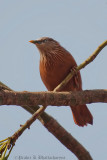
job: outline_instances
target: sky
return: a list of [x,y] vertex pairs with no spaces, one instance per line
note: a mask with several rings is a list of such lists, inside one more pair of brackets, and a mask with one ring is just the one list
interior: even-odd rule
[[[73,55],[78,65],[91,55],[94,51],[103,41],[107,40],[107,0],[91,0],[89,1],[85,0],[79,1],[75,0],[56,0],[52,1],[48,0],[12,0],[6,1],[0,0],[0,81],[2,82],[14,90],[19,91],[47,91],[40,77],[39,70],[39,53],[36,47],[28,42],[30,40],[46,36],[54,38],[56,40]],[[107,119],[107,104],[97,103],[93,104],[87,105],[91,112],[94,118],[94,122],[93,126],[89,125],[86,127],[79,127],[75,125],[69,107],[56,107],[48,106],[46,112],[50,114],[88,150],[93,158],[94,159],[107,159]],[[76,159],[75,155],[68,150],[50,133],[41,124],[37,119],[32,125],[30,129],[25,131],[22,136],[18,139],[14,148],[10,156],[9,160],[18,160],[20,155],[24,158],[26,156],[30,159],[35,159],[32,157],[36,155],[36,159],[39,159],[39,156],[48,156],[65,157],[65,160]],[[83,89],[107,89],[107,76],[106,71],[107,65],[106,61],[107,57],[107,46],[100,53],[94,61],[85,68],[81,70],[83,85]],[[0,140],[10,136],[19,129],[20,125],[25,123],[31,116],[31,115],[19,106],[0,106]]]

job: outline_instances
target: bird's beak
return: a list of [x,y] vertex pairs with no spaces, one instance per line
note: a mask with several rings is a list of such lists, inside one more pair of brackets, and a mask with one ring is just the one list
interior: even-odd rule
[[34,43],[34,44],[39,42],[36,40],[31,40],[28,42],[33,43]]

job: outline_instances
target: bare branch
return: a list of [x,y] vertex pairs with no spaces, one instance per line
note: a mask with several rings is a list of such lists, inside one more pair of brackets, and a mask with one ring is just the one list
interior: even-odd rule
[[95,103],[100,102],[107,103],[107,90],[102,90],[98,89],[100,90],[86,90],[82,91],[68,92],[54,92],[50,91],[44,92],[19,92],[4,90],[5,91],[0,91],[0,105],[19,105],[24,106],[28,105],[33,106],[38,105],[49,106],[47,105],[56,106],[70,106],[70,105],[74,106],[86,104]]
[[[92,160],[92,159],[89,153],[76,139],[61,126],[54,118],[45,112],[43,112],[38,118],[39,120],[49,132],[51,132],[61,143],[73,153],[74,153],[76,157],[78,157],[79,160]],[[28,106],[21,106],[30,113],[32,114],[36,112],[39,108],[39,106],[30,106],[26,105]],[[1,83],[3,87],[4,90],[4,88],[9,90],[9,87],[8,87],[2,83]],[[15,135],[13,135],[13,141],[15,141],[14,137],[15,138],[17,138],[17,134]]]
[[59,141],[71,151],[74,153],[79,160],[92,160],[92,159],[89,153],[76,139],[69,133],[60,125],[59,124],[55,119],[51,118],[51,120],[47,123],[44,125]]
[[76,73],[77,72],[88,65],[89,63],[93,61],[100,52],[106,45],[107,47],[107,40],[106,40],[100,45],[99,46],[92,54],[89,58],[88,58],[82,63],[78,66],[77,66],[75,70],[76,71],[75,73],[72,69],[72,73],[71,71],[66,78],[53,90],[55,91],[59,91],[63,89],[63,88],[70,80]]
[[14,133],[12,137],[11,138],[11,142],[14,144],[19,137],[20,136],[21,136],[24,131],[28,128],[29,129],[31,125],[38,117],[39,115],[40,117],[41,112],[42,114],[45,109],[45,107],[42,107],[38,109],[29,120],[28,119],[24,125],[21,125],[20,129]]

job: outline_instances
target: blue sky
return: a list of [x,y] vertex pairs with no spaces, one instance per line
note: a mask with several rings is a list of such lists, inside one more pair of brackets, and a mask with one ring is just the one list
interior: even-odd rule
[[[11,88],[17,91],[45,91],[46,89],[40,78],[39,71],[39,53],[36,47],[28,42],[30,40],[39,38],[45,36],[52,37],[58,41],[68,50],[72,53],[78,64],[82,63],[85,59],[89,57],[92,53],[103,41],[107,39],[107,0],[98,0],[88,1],[84,0],[80,1],[66,0],[56,0],[52,1],[48,0],[17,0],[10,0],[8,1],[0,1],[0,75],[0,80]],[[99,104],[90,104],[88,106],[94,117],[94,125],[82,128],[75,125],[73,121],[72,114],[69,107],[53,107],[49,106],[45,111],[50,114],[69,132],[81,143],[86,147],[94,159],[107,159],[106,149],[107,139],[107,104],[97,103]],[[18,139],[9,159],[18,159],[18,156],[31,156],[35,155],[38,157],[39,155],[60,156],[65,156],[66,160],[72,159],[76,160],[76,157],[67,149],[41,125],[39,121],[35,121],[29,130],[26,130],[24,134]],[[106,61],[107,57],[107,47],[105,47],[94,61],[81,71],[83,84],[83,89],[107,89],[107,76],[106,71],[107,65]],[[19,128],[20,124],[23,124],[31,115],[24,110],[19,106],[0,106],[0,139],[10,136]]]

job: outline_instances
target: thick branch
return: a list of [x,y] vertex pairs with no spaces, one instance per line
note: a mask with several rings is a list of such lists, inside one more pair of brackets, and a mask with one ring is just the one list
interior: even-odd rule
[[0,105],[19,105],[24,106],[28,105],[32,106],[39,105],[48,106],[46,105],[59,106],[74,106],[86,104],[101,102],[107,103],[107,90],[87,90],[83,91],[67,92],[32,92],[17,92],[13,91],[3,90],[4,91],[0,91]]
[[92,160],[92,159],[89,153],[76,139],[68,132],[54,119],[52,117],[51,120],[47,123],[44,125],[59,141],[71,151],[74,153],[79,160]]

